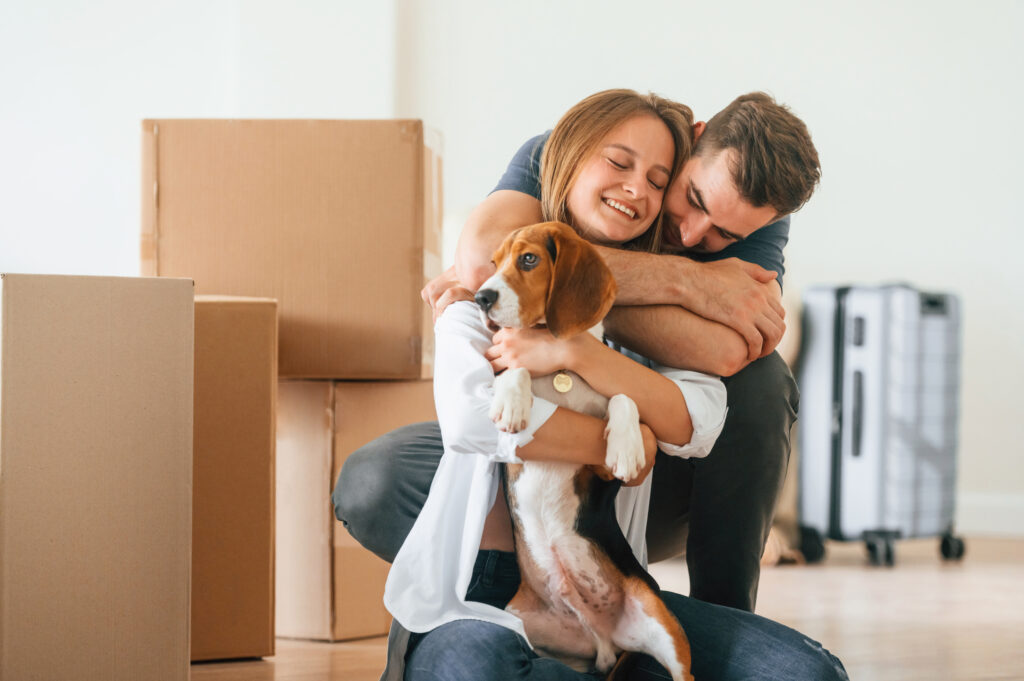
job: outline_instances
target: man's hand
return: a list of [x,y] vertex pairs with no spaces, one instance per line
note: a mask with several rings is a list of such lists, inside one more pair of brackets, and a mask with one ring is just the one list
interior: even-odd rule
[[455,301],[466,300],[473,301],[474,293],[461,285],[456,276],[454,266],[450,268],[429,282],[421,291],[421,297],[432,309],[433,320],[435,323],[446,307]]
[[770,354],[780,342],[785,330],[785,311],[780,301],[781,289],[775,282],[778,274],[737,258],[728,259],[700,264],[693,282],[696,296],[693,311],[706,318],[732,328],[744,338],[748,347],[748,360],[752,361]]

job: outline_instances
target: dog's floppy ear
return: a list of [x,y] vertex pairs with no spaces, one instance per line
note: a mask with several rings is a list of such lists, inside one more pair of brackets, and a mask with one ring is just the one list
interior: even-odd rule
[[553,253],[552,272],[545,313],[547,327],[555,337],[569,337],[587,330],[601,321],[606,315],[614,302],[616,290],[614,277],[595,248],[575,233],[572,228],[561,223],[551,223],[546,235],[548,250]]

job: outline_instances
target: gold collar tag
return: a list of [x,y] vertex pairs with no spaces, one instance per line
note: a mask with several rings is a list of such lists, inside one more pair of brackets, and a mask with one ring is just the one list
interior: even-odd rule
[[553,386],[555,390],[561,393],[567,393],[573,388],[573,379],[568,373],[562,372],[557,372],[553,378]]

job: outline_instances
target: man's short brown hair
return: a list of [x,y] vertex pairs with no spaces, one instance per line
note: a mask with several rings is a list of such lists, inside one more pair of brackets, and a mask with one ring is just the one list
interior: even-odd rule
[[821,174],[818,155],[805,124],[784,105],[777,103],[773,97],[763,92],[755,92],[740,96],[709,120],[695,147],[694,155],[706,158],[721,151],[732,149],[738,153],[732,168],[733,179],[742,198],[756,207],[771,205],[780,217],[796,211],[808,201],[820,179]]

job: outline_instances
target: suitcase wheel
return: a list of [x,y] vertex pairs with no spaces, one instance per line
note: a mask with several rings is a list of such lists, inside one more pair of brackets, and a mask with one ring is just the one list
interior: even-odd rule
[[806,526],[800,525],[800,551],[808,563],[816,563],[821,561],[825,555],[825,547],[823,535],[816,529]]
[[894,543],[892,537],[883,535],[881,536],[870,533],[865,533],[866,535],[864,540],[869,560],[872,565],[881,566],[894,566]]
[[955,536],[951,533],[947,533],[941,538],[940,547],[941,554],[944,560],[959,560],[963,558],[965,551],[965,544],[962,538]]

